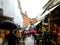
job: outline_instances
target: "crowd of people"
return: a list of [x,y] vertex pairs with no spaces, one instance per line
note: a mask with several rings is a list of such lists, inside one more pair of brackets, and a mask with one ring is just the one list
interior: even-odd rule
[[[5,31],[5,35],[4,40],[2,44],[5,45],[5,44],[10,45],[21,45],[21,42],[20,41],[22,40],[24,44],[25,45],[40,45],[40,40],[42,40],[41,43],[43,45],[51,45],[53,40],[57,45],[59,44],[58,41],[59,43],[59,38],[58,38],[60,35],[59,30],[60,32],[60,26],[59,26],[55,24],[54,23],[51,27],[51,29],[50,31],[48,25],[45,26],[45,25],[42,27],[40,27],[36,28],[36,26],[33,30],[37,31],[32,33],[27,33],[23,32],[26,30],[20,32],[19,30],[12,31],[8,30]],[[31,31],[30,28],[29,31]],[[52,40],[52,41],[51,42],[51,40]]]
[[59,33],[60,29],[60,26],[56,24],[52,24],[50,28],[50,29],[49,31],[49,26],[48,25],[44,25],[42,29],[42,27],[35,28],[36,32],[36,33],[29,34],[32,35],[34,38],[34,44],[39,45],[40,45],[40,40],[42,40],[41,43],[42,41],[42,45],[49,45],[53,44],[58,45],[60,41],[59,42],[60,31]]

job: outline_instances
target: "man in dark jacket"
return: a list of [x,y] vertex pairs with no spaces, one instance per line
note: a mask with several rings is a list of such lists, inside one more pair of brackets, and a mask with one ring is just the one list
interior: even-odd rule
[[16,45],[18,41],[18,39],[14,34],[11,30],[9,34],[5,36],[6,41],[7,39],[8,45]]

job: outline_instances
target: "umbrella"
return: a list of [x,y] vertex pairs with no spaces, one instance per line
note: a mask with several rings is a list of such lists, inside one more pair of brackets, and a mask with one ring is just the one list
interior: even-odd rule
[[30,31],[29,30],[25,30],[24,33],[29,34],[30,34]]
[[14,23],[10,21],[4,20],[6,21],[0,21],[0,29],[9,30],[14,30],[18,29],[18,26]]
[[30,33],[36,33],[36,30],[30,30]]

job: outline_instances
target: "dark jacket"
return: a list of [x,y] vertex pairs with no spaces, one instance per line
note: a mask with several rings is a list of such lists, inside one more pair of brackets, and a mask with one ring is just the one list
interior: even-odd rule
[[18,39],[11,31],[10,34],[5,36],[6,41],[7,39],[8,45],[16,45],[17,41],[18,43]]

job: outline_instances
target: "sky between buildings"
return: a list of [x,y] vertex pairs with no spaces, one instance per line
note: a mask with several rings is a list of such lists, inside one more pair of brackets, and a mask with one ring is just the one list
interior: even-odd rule
[[24,13],[26,11],[28,15],[29,18],[34,18],[38,15],[39,15],[43,12],[43,8],[42,7],[50,0],[20,0],[21,4],[22,10]]

